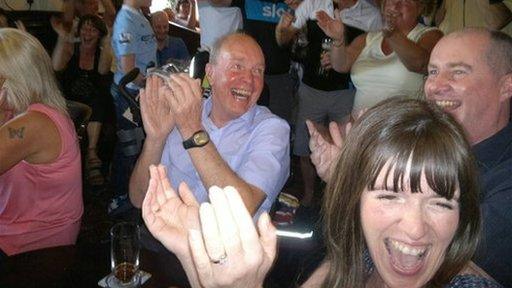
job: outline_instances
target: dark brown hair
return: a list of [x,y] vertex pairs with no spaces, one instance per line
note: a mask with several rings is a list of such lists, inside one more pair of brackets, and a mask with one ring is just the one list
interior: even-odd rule
[[[460,189],[459,210],[459,225],[452,241],[447,249],[444,261],[427,286],[441,286],[449,282],[470,260],[476,248],[479,233],[480,221],[475,167],[470,148],[462,128],[452,117],[439,109],[436,105],[425,101],[400,98],[391,98],[373,107],[360,118],[348,135],[330,182],[327,186],[322,209],[330,270],[322,287],[364,287],[368,275],[364,260],[366,246],[361,224],[360,205],[361,194],[365,188],[372,189],[380,172],[387,162],[392,162],[385,174],[393,179],[393,190],[400,191],[407,184],[413,193],[421,191],[421,175],[425,175],[428,185],[438,194],[449,199],[453,197],[456,190]],[[409,179],[408,183],[402,183],[405,178]],[[410,170],[405,170],[410,162]]]
[[77,27],[77,32],[79,36],[79,34],[83,25],[86,23],[89,23],[100,32],[98,44],[102,38],[108,34],[108,31],[105,23],[102,18],[96,15],[92,15],[91,14],[87,15],[81,16]]

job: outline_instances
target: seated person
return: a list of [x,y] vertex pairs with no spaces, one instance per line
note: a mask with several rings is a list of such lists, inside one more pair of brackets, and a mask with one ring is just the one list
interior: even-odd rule
[[102,125],[106,117],[109,96],[110,74],[110,68],[112,57],[110,42],[106,25],[100,17],[95,15],[87,15],[80,18],[78,25],[78,34],[81,42],[73,44],[67,41],[68,37],[60,34],[52,56],[53,69],[58,72],[64,94],[67,99],[86,104],[92,109],[92,115],[87,126],[88,146],[87,160],[88,180],[90,185],[102,185],[104,181],[101,171],[102,162],[97,155],[97,147]]
[[174,37],[169,35],[169,19],[167,15],[164,11],[159,11],[152,14],[151,19],[152,28],[153,28],[157,42],[157,57],[158,65],[161,66],[167,63],[170,59],[174,59],[186,61],[190,59],[190,56],[188,51],[186,45],[182,39],[178,37]]
[[0,250],[7,255],[12,255],[42,248],[74,244],[80,229],[80,222],[83,211],[80,154],[77,137],[73,123],[66,110],[66,102],[60,91],[53,72],[50,59],[43,47],[33,36],[16,29],[2,28],[0,32],[0,210]]
[[212,50],[210,61],[206,68],[206,74],[211,85],[211,97],[203,101],[199,80],[192,79],[183,74],[172,74],[165,86],[161,78],[153,77],[148,79],[145,90],[140,92],[142,118],[146,137],[142,151],[130,180],[129,198],[135,207],[141,207],[146,192],[149,179],[148,167],[152,164],[162,163],[167,168],[173,187],[177,188],[181,182],[186,182],[192,189],[199,202],[207,201],[208,197],[207,189],[213,185],[223,186],[232,185],[238,189],[251,214],[259,214],[270,209],[274,200],[285,183],[289,173],[289,126],[285,121],[274,115],[265,107],[255,105],[262,91],[265,65],[263,54],[259,46],[252,37],[237,32],[220,38]]
[[[326,190],[323,205],[327,254],[325,260],[302,287],[502,287],[471,262],[471,258],[477,246],[480,230],[480,214],[478,202],[478,185],[471,151],[463,130],[456,121],[434,104],[419,100],[391,98],[370,109],[356,124],[348,136]],[[276,253],[276,231],[265,213],[259,218],[257,232],[239,194],[231,187],[222,188],[210,187],[210,202],[198,206],[186,186],[180,187],[179,196],[170,186],[161,168],[152,167],[150,184],[143,206],[143,216],[149,230],[169,249],[178,255],[187,273],[192,287],[262,287],[266,272],[270,269]],[[177,245],[179,238],[190,245]],[[224,235],[231,235],[228,240]]]
[[[467,28],[450,34],[441,39],[434,48],[429,63],[429,75],[425,83],[425,93],[427,99],[434,102],[451,115],[463,126],[478,164],[480,184],[480,207],[482,211],[483,233],[474,259],[476,263],[496,280],[504,285],[512,285],[512,250],[511,246],[512,236],[512,216],[510,208],[512,204],[512,177],[512,126],[510,109],[512,93],[512,38],[501,32],[484,29]],[[343,142],[336,123],[331,123],[330,130],[333,143],[328,142],[310,124],[312,159],[320,176],[328,183],[333,165],[331,165],[338,155]]]

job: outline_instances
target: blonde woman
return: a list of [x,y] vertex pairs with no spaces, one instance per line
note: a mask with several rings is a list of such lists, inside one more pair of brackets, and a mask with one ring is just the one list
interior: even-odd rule
[[0,254],[12,255],[28,251],[49,247],[74,244],[78,234],[83,210],[80,153],[73,123],[66,110],[66,103],[60,92],[53,73],[50,59],[41,44],[32,36],[25,32],[15,29],[0,29],[0,250]]

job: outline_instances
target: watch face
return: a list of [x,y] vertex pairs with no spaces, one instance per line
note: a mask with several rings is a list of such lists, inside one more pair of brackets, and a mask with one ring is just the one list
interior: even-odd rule
[[202,146],[208,143],[209,142],[209,138],[207,133],[203,132],[198,132],[200,133],[196,133],[193,138],[196,145],[201,146]]

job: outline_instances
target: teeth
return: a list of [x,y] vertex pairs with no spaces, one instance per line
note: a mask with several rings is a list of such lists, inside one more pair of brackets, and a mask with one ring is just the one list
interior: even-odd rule
[[457,103],[455,101],[445,100],[438,100],[434,102],[439,106],[444,108],[447,107],[455,106]]
[[394,249],[398,250],[399,251],[404,254],[420,257],[422,257],[424,254],[426,250],[426,247],[422,249],[420,249],[409,247],[399,242],[392,240],[390,241]]
[[241,97],[247,97],[251,95],[251,92],[247,90],[234,88],[230,90],[233,92],[231,93],[237,94],[234,96]]

